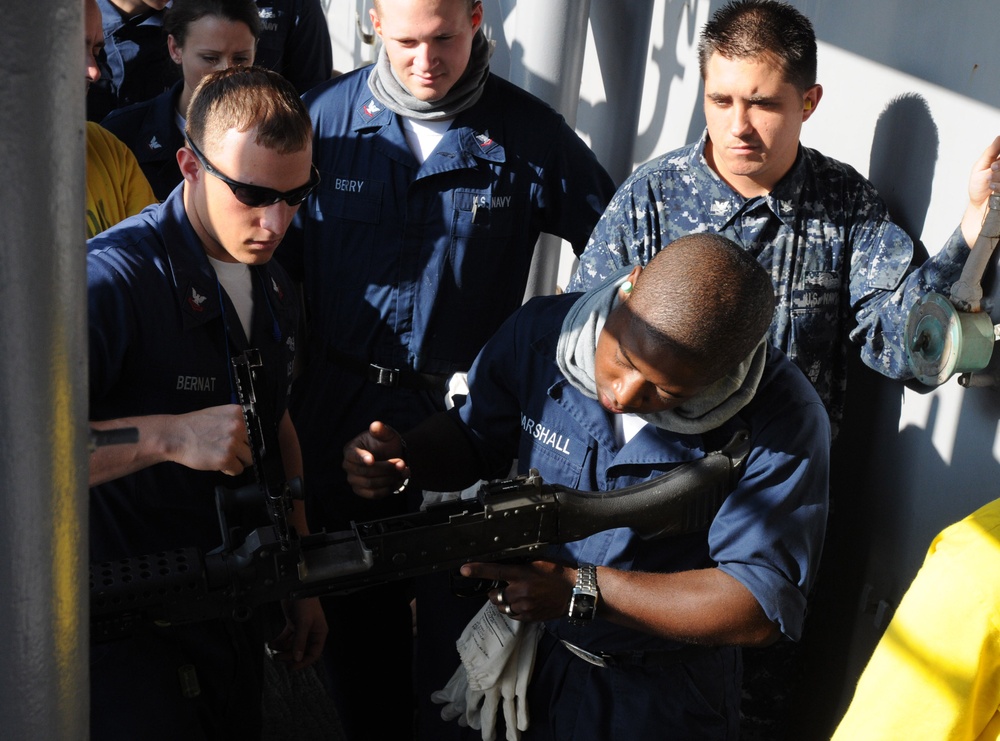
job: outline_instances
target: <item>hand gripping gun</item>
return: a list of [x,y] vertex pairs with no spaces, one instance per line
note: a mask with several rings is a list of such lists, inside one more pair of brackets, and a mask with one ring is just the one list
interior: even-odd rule
[[[225,531],[223,546],[205,555],[193,547],[91,565],[91,632],[93,641],[109,640],[152,625],[165,625],[228,617],[246,620],[258,605],[283,599],[347,593],[375,584],[456,568],[469,560],[498,561],[541,556],[545,546],[575,541],[607,529],[629,527],[647,539],[705,530],[738,480],[749,448],[749,433],[740,430],[723,448],[641,484],[605,492],[585,492],[543,482],[536,472],[483,484],[474,499],[462,499],[434,504],[420,512],[353,524],[349,530],[296,537],[292,529],[277,526],[253,528],[239,544]],[[216,497],[224,530],[223,502],[250,496],[238,492],[232,496]],[[270,508],[277,515],[283,505]],[[291,536],[283,542],[281,532]]]
[[292,508],[293,499],[301,499],[301,479],[286,480],[278,442],[277,421],[262,416],[257,400],[255,380],[262,367],[259,351],[252,348],[232,359],[236,394],[244,416],[252,457],[256,491],[251,486],[249,498],[244,490],[231,490],[220,487],[215,492],[223,539],[223,550],[231,550],[234,531],[228,524],[227,513],[245,505],[247,497],[252,502],[259,495],[258,501],[263,501],[274,530],[275,538],[281,550],[289,550],[295,534],[288,522],[287,515]]

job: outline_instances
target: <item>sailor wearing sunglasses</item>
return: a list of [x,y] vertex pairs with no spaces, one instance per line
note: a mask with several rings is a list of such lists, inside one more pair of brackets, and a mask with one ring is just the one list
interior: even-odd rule
[[[241,409],[235,402],[231,358],[253,346],[262,359],[256,402],[278,421],[279,453],[288,479],[302,474],[298,440],[286,408],[298,315],[296,294],[286,273],[270,259],[302,201],[318,182],[312,163],[310,120],[294,88],[276,73],[256,67],[234,67],[206,76],[195,92],[187,116],[188,144],[176,153],[185,180],[162,203],[148,208],[87,242],[91,426],[97,429],[138,427],[139,443],[98,447],[90,458],[90,561],[104,561],[192,545],[207,553],[221,543],[214,496],[215,486],[235,487],[252,481],[251,456]],[[298,669],[318,658],[328,629],[317,599],[284,604],[285,628],[278,636],[256,618],[241,624],[222,620],[150,630],[141,635],[94,646],[91,652],[91,736],[106,739],[259,737],[263,644],[268,639],[276,659]],[[308,533],[303,510],[297,507],[288,518],[300,535]]]
[[[257,131],[240,131],[236,128],[215,132],[196,132],[200,125],[189,123],[185,135],[186,147],[178,151],[178,162],[187,185],[184,189],[184,208],[208,256],[224,262],[257,265],[269,261],[301,203],[318,185],[319,175],[311,160],[311,144],[291,153],[271,148],[256,140],[259,135]],[[212,142],[214,165],[194,142],[199,137]],[[237,174],[242,180],[226,175],[224,171]]]

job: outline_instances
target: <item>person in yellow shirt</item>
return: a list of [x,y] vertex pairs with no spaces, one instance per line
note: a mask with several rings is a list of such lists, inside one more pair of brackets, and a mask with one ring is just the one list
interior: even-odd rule
[[87,146],[86,189],[87,193],[86,228],[87,240],[127,217],[138,213],[147,206],[158,201],[133,154],[124,143],[97,123],[87,122],[86,142]]
[[[86,215],[86,235],[88,239],[156,201],[154,193],[131,151],[119,139],[96,123],[86,122],[86,190],[87,194]],[[85,0],[85,62],[87,87],[101,77],[97,58],[104,44],[100,10],[95,0]]]
[[912,582],[858,682],[853,698],[833,737],[834,741],[861,741],[878,739],[992,741],[1000,738],[1000,577],[1000,498],[942,531],[932,542],[923,565]]

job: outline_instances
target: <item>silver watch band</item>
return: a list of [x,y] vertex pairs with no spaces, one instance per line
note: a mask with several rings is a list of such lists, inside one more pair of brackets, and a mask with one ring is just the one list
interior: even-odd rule
[[583,590],[597,592],[596,565],[587,563],[582,563],[578,565],[576,584],[576,588],[583,589]]
[[571,594],[568,613],[568,617],[571,623],[578,625],[587,625],[593,620],[599,598],[599,592],[596,575],[596,566],[588,563],[578,564],[576,582]]

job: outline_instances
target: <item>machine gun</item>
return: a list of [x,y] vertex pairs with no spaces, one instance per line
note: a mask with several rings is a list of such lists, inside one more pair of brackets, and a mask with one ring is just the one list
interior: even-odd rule
[[[245,621],[260,604],[286,599],[348,593],[371,585],[454,568],[470,560],[498,561],[539,556],[545,546],[575,541],[604,530],[626,526],[648,539],[706,529],[737,482],[749,447],[749,433],[741,430],[721,449],[642,484],[606,492],[585,492],[543,482],[536,472],[483,484],[474,499],[460,499],[431,505],[421,512],[353,524],[349,530],[298,537],[286,524],[254,528],[237,545],[222,513],[226,502],[251,499],[262,490],[256,484],[234,492],[217,492],[224,546],[206,555],[194,547],[90,565],[91,636],[97,642],[131,634],[144,626],[177,624],[226,617]],[[281,519],[286,511],[269,503],[270,514]]]

